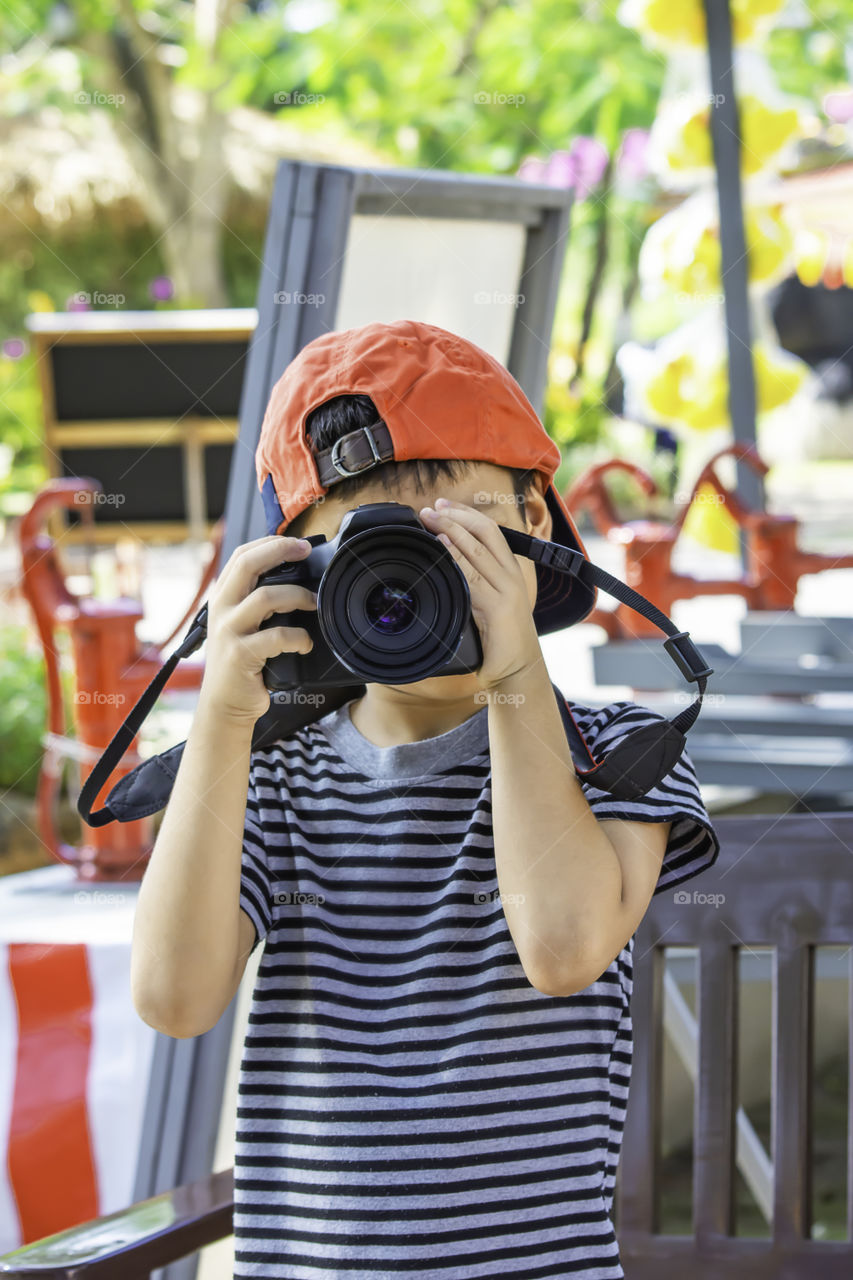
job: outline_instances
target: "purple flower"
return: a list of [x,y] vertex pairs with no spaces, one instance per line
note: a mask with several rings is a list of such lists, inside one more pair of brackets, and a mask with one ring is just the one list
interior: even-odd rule
[[574,189],[578,200],[585,199],[601,180],[608,162],[608,154],[605,147],[594,138],[579,135],[574,139],[570,150],[558,150],[553,152],[547,161],[532,157],[523,160],[516,175],[524,180],[561,188]]
[[617,170],[625,178],[629,180],[639,180],[646,176],[648,169],[646,161],[646,153],[650,134],[648,130],[640,128],[627,129],[622,138],[620,150],[617,159]]
[[535,183],[540,183],[544,182],[544,177],[547,164],[544,160],[533,157],[526,157],[519,166],[516,176],[524,181]]
[[173,283],[169,277],[165,276],[159,276],[152,280],[149,286],[150,295],[157,301],[165,301],[171,299],[174,293]]
[[578,199],[583,200],[601,181],[608,163],[608,153],[603,144],[592,138],[581,136],[575,139],[572,148],[577,170],[576,193]]
[[26,343],[20,338],[15,337],[4,340],[2,347],[3,355],[10,359],[18,359],[24,354],[27,349]]
[[846,123],[853,117],[853,90],[826,93],[822,104],[825,114],[835,122]]
[[65,309],[70,312],[83,311],[87,311],[91,309],[88,299],[88,295],[82,292],[78,292],[67,299]]
[[576,164],[571,151],[559,150],[552,153],[546,165],[541,180],[551,186],[565,188],[573,188],[576,180]]
[[601,180],[608,162],[608,155],[605,147],[594,138],[579,135],[573,141],[569,151],[562,150],[553,152],[547,164],[544,180],[548,185],[574,189],[578,200],[584,200]]

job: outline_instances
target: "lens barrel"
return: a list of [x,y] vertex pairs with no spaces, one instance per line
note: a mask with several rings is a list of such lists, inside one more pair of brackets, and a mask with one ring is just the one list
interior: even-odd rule
[[365,530],[342,543],[325,570],[318,588],[317,613],[321,633],[335,656],[363,680],[384,683],[411,683],[439,673],[453,657],[470,617],[470,595],[466,579],[449,552],[431,533],[422,529],[397,525]]

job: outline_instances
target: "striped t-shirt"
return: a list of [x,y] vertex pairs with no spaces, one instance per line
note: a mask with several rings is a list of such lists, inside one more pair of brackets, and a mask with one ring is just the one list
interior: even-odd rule
[[[234,1278],[267,1277],[271,1280],[479,1280],[491,1277],[606,1279],[623,1277],[611,1214],[631,1066],[632,939],[595,983],[568,997],[552,997],[534,989],[522,968],[500,904],[492,836],[487,706],[439,737],[382,748],[366,740],[350,720],[348,704],[252,755],[242,860],[241,904],[264,941],[240,1070],[235,1153]],[[712,865],[720,849],[686,751],[662,784],[638,801],[622,801],[583,783],[584,793],[596,817],[673,822],[656,892],[671,888]],[[620,740],[626,730],[661,716],[634,703],[616,702],[596,711],[571,702],[576,721],[594,751]]]

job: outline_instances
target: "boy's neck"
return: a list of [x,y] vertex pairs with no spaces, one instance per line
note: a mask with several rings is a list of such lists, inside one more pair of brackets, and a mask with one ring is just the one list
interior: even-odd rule
[[484,706],[483,702],[475,700],[477,689],[460,697],[444,701],[419,698],[416,694],[406,694],[403,687],[368,685],[365,694],[350,704],[349,711],[351,721],[356,729],[370,742],[379,747],[385,747],[420,741],[438,736],[462,724]]

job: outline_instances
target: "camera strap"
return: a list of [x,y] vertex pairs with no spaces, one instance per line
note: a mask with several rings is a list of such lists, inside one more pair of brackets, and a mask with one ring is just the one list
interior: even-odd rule
[[180,743],[165,752],[143,761],[114,786],[102,808],[93,813],[91,807],[105,782],[128,749],[179,661],[193,653],[205,641],[207,630],[207,606],[206,602],[194,618],[182,642],[172,653],[140,696],[85,780],[77,800],[77,812],[90,827],[97,827],[115,820],[126,822],[145,817],[165,807],[185,743]]
[[[598,587],[646,618],[667,635],[664,647],[685,678],[697,684],[697,695],[687,707],[670,721],[664,717],[631,731],[598,762],[593,757],[564,700],[558,699],[578,778],[621,799],[635,799],[651,790],[666,776],[682,753],[686,744],[685,736],[699,714],[708,676],[713,673],[686,631],[679,631],[668,617],[644,596],[587,559],[579,552],[556,543],[537,539],[519,530],[499,526],[512,551],[560,572],[568,573],[589,585]],[[579,763],[585,756],[592,766],[582,769]]]
[[[635,799],[653,789],[670,771],[684,750],[686,734],[698,716],[710,669],[686,631],[678,631],[672,621],[645,597],[574,550],[536,538],[521,531],[499,526],[513,552],[599,588],[644,616],[668,636],[663,645],[686,679],[697,684],[697,697],[671,721],[663,717],[631,731],[599,760],[592,755],[563,695],[552,683],[578,778],[621,799]],[[140,819],[164,809],[172,789],[186,742],[144,760],[115,784],[102,807],[94,812],[92,806],[106,781],[129,747],[179,661],[199,648],[207,635],[207,603],[197,613],[180,645],[176,648],[136,702],[84,782],[75,807],[82,818],[91,827]],[[269,711],[257,720],[252,737],[252,749],[261,747],[320,718],[365,691],[365,684],[355,682],[351,685],[328,688],[312,687],[311,697],[286,703],[284,711],[273,693]]]

